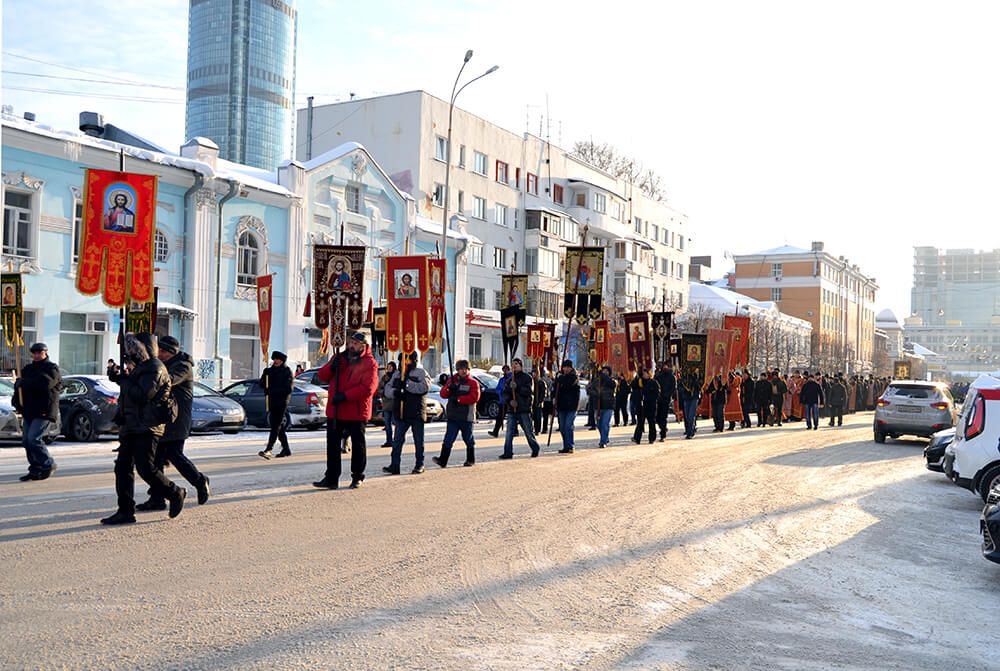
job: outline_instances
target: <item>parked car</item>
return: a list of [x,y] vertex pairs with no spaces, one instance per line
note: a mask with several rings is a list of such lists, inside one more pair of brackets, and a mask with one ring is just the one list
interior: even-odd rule
[[78,441],[92,441],[102,434],[117,433],[118,427],[113,421],[118,409],[119,386],[104,375],[72,375],[63,377],[63,389],[60,396],[61,433],[71,440]]
[[429,391],[425,399],[425,405],[427,421],[438,421],[444,419],[446,400],[440,396],[441,386],[435,383],[431,383]]
[[884,443],[887,436],[897,438],[902,435],[914,435],[928,438],[938,431],[954,426],[957,415],[956,405],[947,386],[943,383],[905,380],[891,382],[877,402],[873,427],[875,442]]
[[985,502],[993,489],[1000,485],[1000,452],[997,447],[1000,442],[1000,378],[982,374],[970,387],[958,423],[955,440],[947,447],[943,466],[945,474],[955,483],[980,495]]
[[[326,424],[327,390],[297,379],[293,381],[293,391],[287,412],[289,428],[300,427],[311,429],[318,429]],[[223,395],[241,405],[246,413],[246,423],[257,427],[266,428],[268,424],[264,390],[257,379],[247,379],[235,383],[222,390]]]
[[955,437],[956,429],[953,427],[938,432],[933,435],[930,442],[924,449],[924,455],[926,462],[926,468],[929,470],[943,473],[944,469],[943,464],[947,447],[951,444]]
[[980,520],[980,531],[982,538],[982,551],[985,558],[991,561],[1000,563],[1000,487],[994,487],[988,495]]
[[217,391],[201,383],[195,382],[193,386],[192,421],[192,432],[203,432],[220,430],[227,434],[237,434],[245,428],[247,421],[246,413],[240,404]]
[[495,419],[499,416],[501,407],[497,387],[499,380],[485,371],[477,372],[473,372],[472,375],[479,383],[480,387],[480,398],[477,404],[477,415],[484,418]]

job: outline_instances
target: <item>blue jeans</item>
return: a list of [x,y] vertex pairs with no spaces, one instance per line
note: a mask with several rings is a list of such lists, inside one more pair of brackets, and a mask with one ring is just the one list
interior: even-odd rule
[[50,471],[56,465],[42,439],[49,426],[50,420],[46,418],[35,418],[25,422],[23,438],[23,446],[26,452],[30,473],[39,474]]
[[531,420],[530,412],[507,412],[507,423],[505,441],[503,451],[503,456],[508,457],[513,457],[513,439],[516,426],[519,425],[523,431],[531,451],[532,456],[537,456],[540,450],[540,447],[535,437]]
[[599,414],[598,425],[600,437],[600,445],[606,445],[609,443],[609,433],[612,416],[614,411],[611,409],[602,409]]
[[453,445],[460,432],[466,447],[466,463],[470,464],[475,463],[475,439],[473,433],[473,421],[461,421],[448,419],[446,429],[442,444],[441,453],[438,459],[439,465],[443,467],[447,465]]
[[575,410],[571,411],[558,411],[559,428],[563,445],[563,449],[574,449],[574,423],[577,412]]
[[817,427],[819,419],[819,404],[805,404],[805,416],[807,428]]
[[699,399],[688,399],[683,402],[683,411],[686,436],[694,436],[696,432],[697,415],[699,403]]
[[384,409],[382,412],[384,423],[384,427],[386,435],[386,440],[385,442],[391,445],[394,444],[393,433],[393,427],[395,419],[391,410]]
[[399,470],[400,468],[402,446],[408,429],[412,429],[412,433],[415,446],[415,466],[419,467],[424,465],[424,422],[419,419],[408,421],[401,419],[396,419],[394,429],[395,437],[391,452],[391,458],[389,467],[394,470]]

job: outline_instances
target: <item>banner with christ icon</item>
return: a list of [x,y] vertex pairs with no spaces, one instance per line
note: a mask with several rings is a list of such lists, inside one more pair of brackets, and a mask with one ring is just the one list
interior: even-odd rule
[[683,372],[695,371],[704,381],[705,377],[707,338],[706,334],[692,334],[686,333],[682,334],[678,356],[678,364]]
[[748,365],[749,353],[749,338],[751,319],[749,316],[724,315],[724,329],[736,331],[735,340],[730,355],[730,368],[743,369]]
[[316,327],[321,329],[330,328],[330,342],[336,350],[346,344],[347,330],[359,330],[364,323],[363,287],[365,260],[365,246],[313,245],[313,295]]
[[630,366],[636,370],[640,368],[653,370],[653,363],[651,353],[651,339],[649,325],[649,312],[633,312],[622,315],[628,347],[628,358]]
[[730,371],[730,362],[736,331],[723,329],[708,329],[707,352],[707,376],[721,375],[725,378]]
[[571,246],[566,248],[566,256],[564,272],[564,316],[568,319],[575,319],[580,325],[600,317],[603,294],[604,247],[591,247]]
[[653,344],[654,360],[659,367],[670,361],[670,335],[674,313],[670,311],[652,312],[652,322]]
[[425,353],[430,347],[430,333],[428,299],[428,257],[415,255],[391,257],[386,259],[387,285],[387,310],[386,341],[388,350],[408,354],[418,349]]

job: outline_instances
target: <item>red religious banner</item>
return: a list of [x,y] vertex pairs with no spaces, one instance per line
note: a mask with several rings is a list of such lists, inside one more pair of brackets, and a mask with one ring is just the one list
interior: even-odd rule
[[153,254],[157,181],[156,176],[102,170],[88,169],[85,176],[84,212],[81,231],[80,256],[77,272],[77,289],[84,295],[103,294],[104,303],[112,307],[123,307],[132,302],[147,303],[153,300]]
[[269,359],[269,339],[271,327],[272,315],[272,275],[264,275],[256,278],[257,295],[260,341],[263,354],[265,361]]
[[608,362],[610,358],[610,328],[608,320],[598,320],[594,322],[594,335],[593,339],[596,358],[596,362],[600,367]]
[[749,316],[724,315],[724,328],[728,330],[732,330],[736,331],[735,341],[732,348],[729,366],[741,370],[748,365],[749,351],[749,338],[751,319]]
[[391,351],[401,351],[407,355],[417,349],[425,353],[430,345],[428,299],[428,258],[424,256],[399,256],[387,258],[387,348]]
[[629,369],[628,359],[626,354],[627,348],[626,338],[624,333],[611,333],[609,338],[610,346],[609,364],[610,364],[614,373],[624,375]]
[[430,338],[435,347],[440,350],[443,331],[443,326],[445,311],[445,291],[446,263],[445,259],[428,259],[427,263],[430,276],[429,306],[430,310]]
[[544,346],[545,335],[547,330],[545,324],[528,325],[528,335],[526,351],[526,355],[530,358],[537,361],[544,361],[546,354],[546,349]]
[[730,369],[730,358],[735,339],[736,331],[723,329],[708,329],[708,345],[705,381],[716,375],[722,375],[725,381]]
[[543,348],[545,352],[549,370],[554,370],[557,366],[556,358],[558,353],[557,350],[558,344],[556,336],[556,324],[544,324],[545,329],[542,334],[543,340]]
[[640,368],[649,369],[653,368],[651,352],[651,342],[648,312],[624,313],[623,318],[626,339],[628,346],[628,359],[630,366],[637,370]]

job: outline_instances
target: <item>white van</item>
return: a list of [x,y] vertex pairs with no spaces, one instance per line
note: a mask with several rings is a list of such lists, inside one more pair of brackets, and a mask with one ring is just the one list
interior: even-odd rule
[[985,502],[991,489],[1000,483],[1000,378],[982,374],[969,388],[956,429],[955,439],[945,452],[944,471],[953,482],[980,495]]

